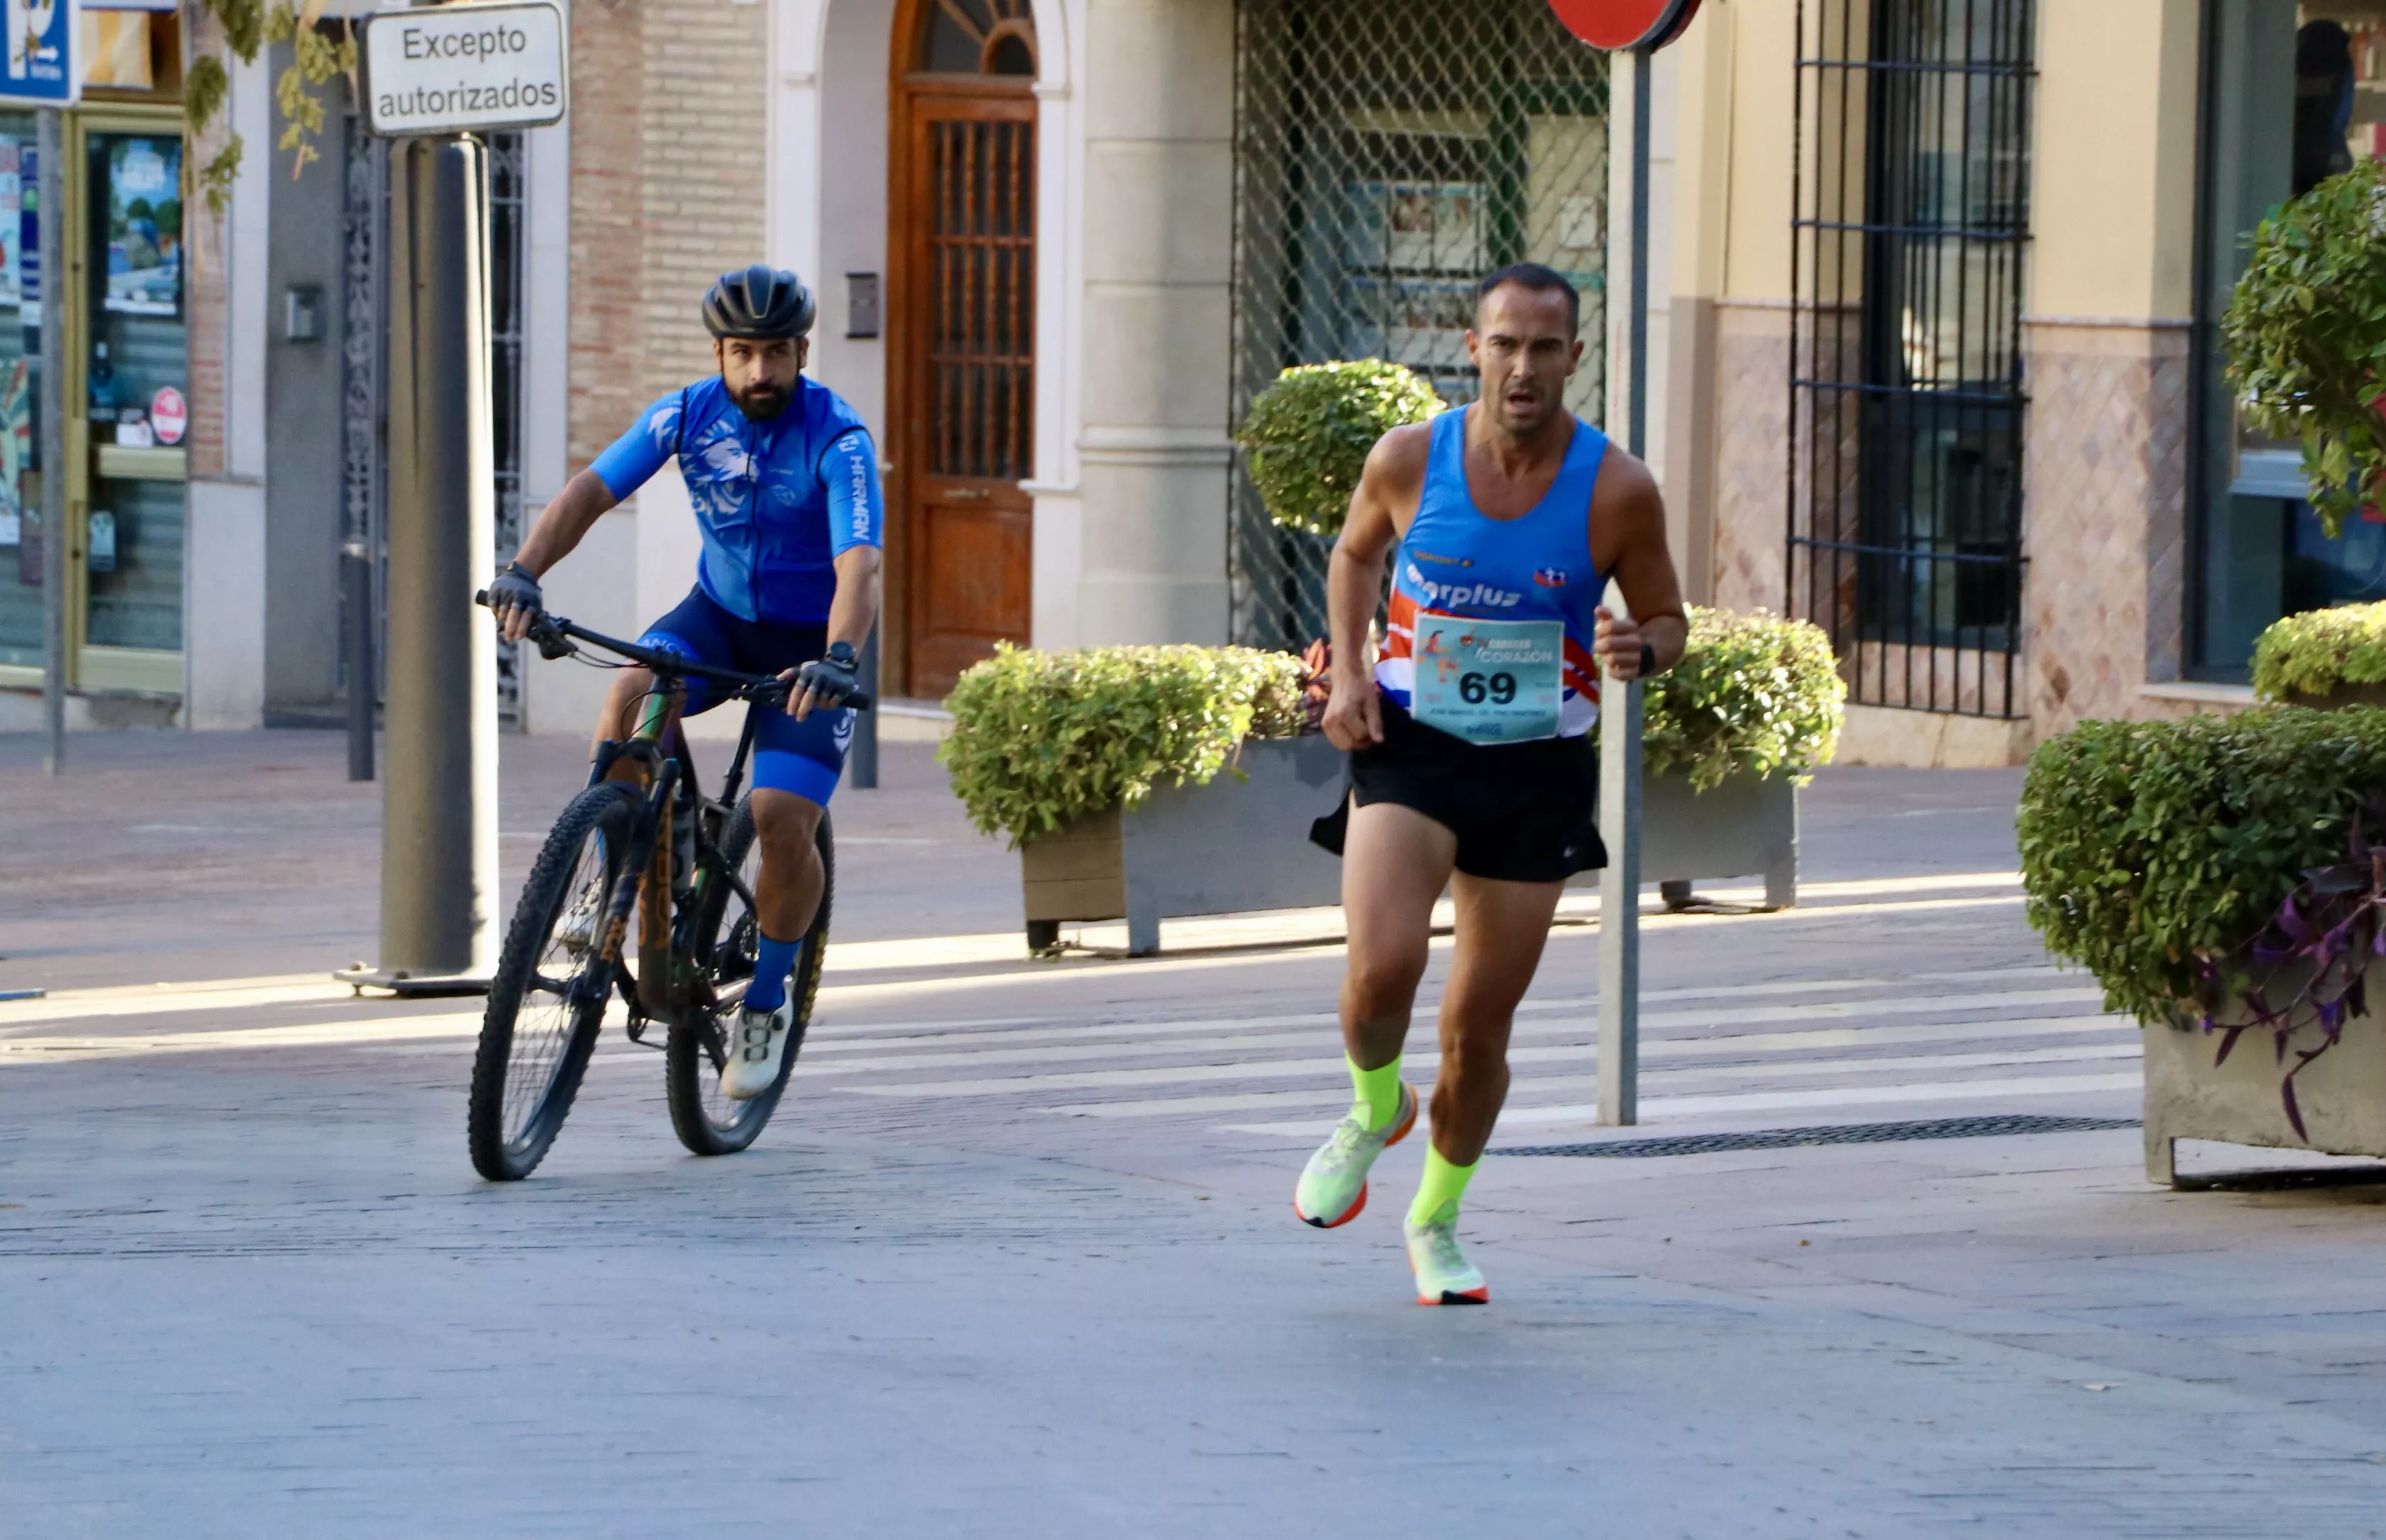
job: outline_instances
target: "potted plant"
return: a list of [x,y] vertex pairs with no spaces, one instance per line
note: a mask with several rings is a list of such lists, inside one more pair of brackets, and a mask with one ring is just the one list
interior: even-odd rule
[[[956,727],[939,752],[978,827],[1007,832],[1022,856],[1023,895],[1031,950],[1051,946],[1062,921],[1127,919],[1131,954],[1156,950],[1162,917],[1332,905],[1339,900],[1340,862],[1308,842],[1310,821],[1330,808],[1344,781],[1343,757],[1314,728],[1326,683],[1323,645],[1305,657],[1235,647],[1135,646],[1049,654],[1007,647],[964,674],[947,702]],[[1691,649],[1682,667],[1651,686],[1645,735],[1644,868],[1653,881],[1762,874],[1771,907],[1794,901],[1797,844],[1796,786],[1832,751],[1844,691],[1822,632],[1803,621],[1695,609]]]
[[2281,619],[2266,629],[2256,640],[2252,679],[2257,695],[2271,701],[2321,707],[2386,705],[2386,604],[2365,604],[2309,611]]
[[1797,868],[1797,791],[1833,753],[1842,719],[1846,688],[1825,632],[1812,623],[1763,612],[1739,613],[1690,605],[1689,645],[1678,666],[1648,682],[1644,697],[1642,866],[1676,908],[1689,901],[1692,879],[1762,875],[1767,909],[1794,903]]
[[1399,426],[1425,421],[1445,407],[1425,379],[1402,366],[1376,358],[1289,367],[1254,398],[1235,441],[1245,449],[1249,474],[1271,520],[1276,526],[1330,539],[1339,533],[1367,456],[1381,436]]
[[2158,722],[2091,721],[2041,745],[2031,761],[2017,823],[2028,917],[2054,955],[2085,965],[2103,986],[2107,1008],[2135,1014],[2145,1030],[2145,1158],[2151,1180],[2174,1182],[2173,1142],[2181,1137],[2386,1157],[2386,1020],[2372,1013],[2366,988],[2380,960],[2386,880],[2386,712],[2268,707],[2231,717]]
[[2299,444],[2311,501],[2329,538],[2337,538],[2349,513],[2372,511],[2386,499],[2386,382],[2379,364],[2386,356],[2386,162],[2367,160],[2281,207],[2255,229],[2249,262],[2219,327],[2245,418],[2256,430]]
[[1007,832],[1020,853],[1029,948],[1050,947],[1061,921],[1126,918],[1131,953],[1156,951],[1161,917],[1323,905],[1338,901],[1339,861],[1307,842],[1309,822],[1332,803],[1343,775],[1342,757],[1315,729],[1303,694],[1312,682],[1300,657],[1248,648],[1157,645],[1050,653],[1007,647],[965,672],[946,702],[955,728],[939,750],[956,792],[981,830]]

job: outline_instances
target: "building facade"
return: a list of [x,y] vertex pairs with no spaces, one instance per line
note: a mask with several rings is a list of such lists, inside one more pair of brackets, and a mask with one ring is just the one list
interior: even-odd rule
[[2266,212],[2380,146],[2382,5],[2348,0],[1710,0],[1671,61],[1679,150],[1671,277],[1666,482],[1694,590],[1727,606],[1785,608],[1830,629],[1852,689],[1844,758],[1890,763],[2009,764],[2076,721],[2242,707],[2252,639],[2281,614],[2386,592],[2386,535],[2370,524],[2327,541],[2302,495],[2292,452],[2242,432],[2222,370],[2215,327],[2244,263],[2244,239]]
[[[1485,0],[1461,7],[1404,0],[579,0],[574,8],[570,463],[584,465],[653,397],[710,369],[695,302],[713,273],[759,255],[804,273],[823,293],[812,369],[877,428],[890,507],[883,675],[889,694],[935,699],[1001,639],[1049,647],[1174,640],[1298,645],[1317,632],[1325,542],[1272,530],[1239,482],[1230,429],[1250,395],[1287,364],[1381,353],[1425,370],[1451,400],[1472,394],[1462,350],[1468,284],[1489,264],[1532,257],[1570,269],[1589,291],[1585,330],[1594,360],[1576,404],[1596,411],[1606,392],[1607,61],[1571,41],[1543,0]],[[675,602],[694,571],[695,535],[681,485],[664,475],[614,512],[547,587],[559,608],[598,623],[633,627]],[[529,711],[534,728],[590,720],[604,681],[584,670],[532,665]]]

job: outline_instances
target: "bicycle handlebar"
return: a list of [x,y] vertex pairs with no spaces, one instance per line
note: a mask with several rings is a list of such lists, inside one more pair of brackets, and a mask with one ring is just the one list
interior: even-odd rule
[[[615,653],[664,676],[693,676],[730,686],[730,696],[761,704],[784,704],[793,691],[794,683],[770,675],[749,674],[701,663],[674,652],[646,647],[600,633],[541,610],[534,612],[528,636],[539,644],[543,656],[559,657],[578,650],[573,642],[584,642]],[[839,704],[841,707],[860,711],[872,709],[875,700],[869,694],[857,692]],[[489,594],[485,589],[475,593],[474,604],[489,608]]]

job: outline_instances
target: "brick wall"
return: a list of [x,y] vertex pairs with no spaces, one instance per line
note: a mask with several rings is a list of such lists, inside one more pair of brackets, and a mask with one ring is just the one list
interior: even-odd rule
[[767,225],[768,35],[766,7],[710,0],[596,0],[572,8],[571,276],[570,457],[572,470],[585,466],[653,397],[713,369],[697,304],[719,272],[764,258]]
[[[187,431],[188,474],[194,479],[214,479],[223,475],[226,335],[226,221],[207,213],[203,194],[188,199],[185,215],[188,375],[186,393],[191,417]],[[192,28],[192,56],[221,51],[221,25],[203,7],[190,7],[183,23]],[[229,136],[229,103],[188,149],[189,163],[195,167],[210,161]],[[251,145],[246,153],[263,155],[268,146]]]

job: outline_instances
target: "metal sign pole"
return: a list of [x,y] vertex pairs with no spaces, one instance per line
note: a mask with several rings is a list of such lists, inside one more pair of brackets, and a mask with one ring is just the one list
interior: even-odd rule
[[[848,782],[856,790],[873,790],[879,787],[879,757],[878,712],[854,712],[853,738],[848,757]],[[878,677],[880,662],[879,629],[874,622],[860,655],[859,681],[860,689],[875,697],[878,694]]]
[[[1626,1126],[1638,1123],[1640,842],[1644,684],[1634,679],[1618,691],[1611,684],[1601,713],[1601,824],[1608,858],[1601,887],[1598,1056],[1598,1112],[1601,1124]],[[1627,357],[1627,451],[1645,459],[1647,441],[1647,375],[1650,229],[1650,150],[1652,49],[1631,51],[1633,88]]]
[[38,109],[35,213],[39,244],[40,390],[35,408],[40,419],[40,512],[44,624],[44,707],[47,744],[44,762],[50,774],[62,774],[66,767],[65,686],[68,654],[67,589],[69,571],[67,523],[65,298],[63,250],[64,164],[62,111],[55,106]]
[[496,630],[471,599],[491,575],[495,522],[487,321],[487,189],[485,147],[470,137],[408,139],[397,156],[391,202],[390,511],[388,539],[389,666],[387,670],[381,967],[339,973],[344,982],[414,994],[485,990],[493,967],[497,881]]

